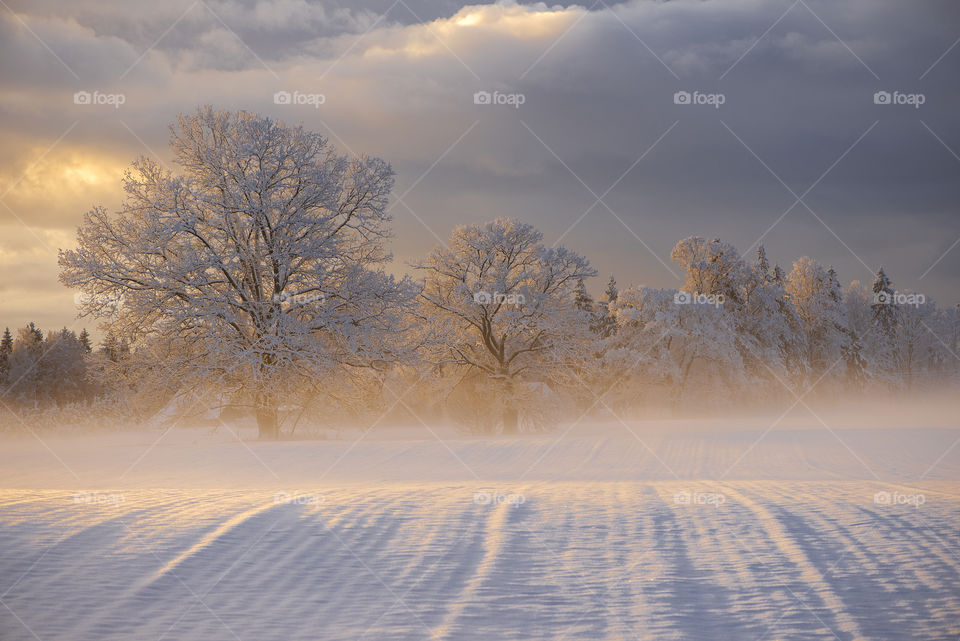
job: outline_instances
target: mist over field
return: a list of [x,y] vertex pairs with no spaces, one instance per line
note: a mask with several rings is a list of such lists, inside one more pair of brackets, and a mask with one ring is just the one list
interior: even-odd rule
[[949,1],[795,0],[465,4],[443,0],[223,0],[30,2],[0,1],[0,409],[0,640],[15,640],[688,640],[843,640],[960,639],[960,128],[957,121],[960,11]]

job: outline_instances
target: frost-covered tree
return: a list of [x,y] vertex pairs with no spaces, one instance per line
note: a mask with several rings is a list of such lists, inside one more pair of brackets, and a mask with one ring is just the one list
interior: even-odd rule
[[898,312],[898,323],[895,330],[894,345],[900,369],[899,373],[905,388],[911,389],[918,378],[938,368],[940,360],[938,353],[942,345],[929,329],[936,323],[936,309],[933,301],[920,301],[910,296],[910,292],[904,292],[904,297],[915,302],[899,306]]
[[99,206],[87,214],[78,232],[76,250],[60,251],[61,282],[87,293],[80,312],[104,317],[108,330],[137,341],[146,336],[168,338],[180,356],[167,363],[186,385],[212,384],[243,393],[255,408],[262,438],[277,437],[277,406],[282,395],[304,380],[313,381],[354,368],[368,368],[396,357],[386,339],[401,320],[402,307],[413,295],[409,282],[395,280],[381,268],[390,257],[384,245],[390,234],[386,207],[394,176],[389,164],[377,158],[349,158],[336,152],[322,135],[247,112],[223,112],[207,107],[179,118],[171,128],[171,146],[179,172],[173,174],[146,157],[135,161],[123,180],[126,198],[120,211],[112,215]]
[[737,250],[731,245],[716,239],[709,241],[699,237],[689,237],[680,241],[671,252],[671,259],[676,262],[686,274],[684,290],[690,294],[723,295],[726,304],[739,307],[742,303],[742,285],[745,277],[746,267]]
[[0,385],[6,384],[7,378],[7,373],[9,369],[9,360],[13,350],[13,338],[8,327],[6,327],[0,341]]
[[23,404],[37,406],[42,400],[43,384],[40,365],[43,357],[43,332],[31,321],[27,326],[20,328],[14,341],[8,363],[7,385],[4,391],[4,396]]
[[746,383],[743,360],[738,349],[733,314],[722,305],[679,303],[678,290],[641,287],[622,290],[611,308],[618,327],[604,356],[605,366],[623,398],[636,397],[636,390],[654,386],[662,388],[675,404],[697,395],[702,399],[732,398],[730,392],[742,392]]
[[881,266],[872,284],[873,300],[871,307],[874,331],[876,332],[875,349],[875,358],[878,370],[884,374],[890,381],[896,384],[901,367],[900,355],[897,349],[896,341],[898,327],[900,323],[900,309],[896,301],[896,293],[889,277]]
[[850,283],[844,294],[845,314],[849,329],[856,332],[861,337],[871,334],[873,327],[873,312],[872,307],[873,295],[869,288],[856,279]]
[[514,431],[518,428],[517,383],[528,381],[558,381],[570,373],[572,364],[582,363],[589,332],[583,313],[578,307],[578,283],[596,274],[585,258],[563,247],[547,248],[542,243],[542,234],[530,225],[503,218],[481,225],[466,225],[455,228],[446,247],[436,247],[426,259],[414,265],[425,274],[420,298],[423,320],[428,330],[427,350],[432,361],[438,364],[452,364],[474,375],[480,374],[496,388],[504,431]]
[[773,274],[771,273],[769,261],[767,257],[765,248],[762,244],[757,247],[757,257],[754,268],[754,271],[760,275],[766,281],[773,279]]
[[79,335],[78,339],[83,347],[86,354],[92,353],[92,342],[89,333],[85,327]]
[[848,341],[844,351],[844,359],[848,385],[857,390],[864,388],[875,377],[875,364],[873,360],[873,347],[878,337],[872,325],[872,293],[860,281],[852,281],[844,293],[844,311],[847,325]]
[[609,338],[616,330],[616,322],[610,311],[610,305],[617,300],[618,294],[618,290],[615,277],[611,275],[604,293],[603,297],[598,304],[597,315],[595,325],[595,331],[601,339]]
[[777,263],[774,268],[773,275],[774,281],[782,286],[785,285],[786,279],[786,275],[784,271]]
[[618,294],[618,288],[615,277],[612,273],[611,275],[604,293],[604,301],[609,304],[617,300]]
[[836,367],[843,355],[846,325],[845,312],[836,275],[809,257],[802,257],[796,261],[786,281],[786,291],[800,321],[806,344],[808,364],[812,373],[819,376],[829,371],[841,373]]
[[895,300],[895,291],[892,286],[892,282],[881,266],[873,282],[872,287],[874,298],[872,307],[875,324],[888,338],[892,339],[898,322],[897,316],[898,312],[898,307]]
[[16,405],[20,410],[45,409],[87,400],[93,395],[87,373],[87,354],[80,340],[74,332],[66,329],[44,333],[33,322],[18,330],[15,340],[7,329],[0,341],[0,363],[4,363],[0,378],[0,394],[4,405]]
[[[744,271],[741,296],[743,304],[736,318],[744,359],[754,379],[770,379],[772,375],[781,379],[793,378],[802,379],[805,372],[804,352],[805,346],[800,330],[800,321],[786,293],[783,283],[778,282],[770,267],[764,247],[760,245],[755,263],[748,266]],[[780,392],[780,385],[773,387]]]
[[42,388],[42,396],[60,405],[81,400],[86,396],[87,390],[86,351],[82,343],[74,332],[64,327],[61,331],[48,333],[43,346],[43,357],[39,363],[40,373],[39,377]]
[[851,330],[848,339],[842,347],[842,355],[845,367],[845,373],[848,386],[855,390],[862,390],[868,380],[867,367],[867,362],[864,356],[864,350],[858,334],[853,330]]
[[577,310],[581,312],[585,318],[591,318],[595,312],[595,304],[593,299],[587,291],[582,278],[577,281],[574,293],[574,304]]
[[112,332],[108,332],[101,344],[100,349],[100,353],[108,360],[112,362],[118,362],[129,357],[130,353],[129,343],[125,337],[118,339],[116,335]]

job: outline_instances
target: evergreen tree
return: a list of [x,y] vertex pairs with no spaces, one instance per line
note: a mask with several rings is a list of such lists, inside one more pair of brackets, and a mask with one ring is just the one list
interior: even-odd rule
[[9,359],[7,387],[5,391],[10,397],[19,401],[36,405],[42,400],[41,395],[42,384],[40,366],[43,356],[43,332],[32,322],[18,330]]
[[949,318],[950,333],[951,339],[952,352],[957,354],[960,349],[960,303],[955,305]]
[[900,357],[897,347],[897,337],[900,315],[900,310],[896,302],[892,282],[881,266],[872,284],[873,302],[871,306],[873,327],[877,337],[876,345],[874,351],[880,371],[884,372],[892,384],[899,385]]
[[801,380],[806,371],[802,364],[805,353],[803,345],[796,344],[800,323],[789,301],[784,287],[774,280],[763,246],[758,249],[756,261],[746,270],[740,286],[744,303],[743,309],[736,312],[735,319],[738,335],[738,343],[746,366],[751,375],[759,379],[766,377],[772,372],[777,372],[777,377],[784,378],[795,376]]
[[35,345],[39,345],[43,343],[44,338],[42,330],[36,327],[34,323],[30,321],[25,329],[30,338]]
[[574,299],[576,308],[582,313],[592,317],[594,313],[594,302],[592,298],[586,290],[584,281],[581,277],[577,282],[574,292]]
[[773,277],[774,281],[779,285],[783,286],[785,283],[786,274],[778,264],[774,268]]
[[611,274],[607,287],[605,291],[605,302],[608,304],[612,303],[616,301],[618,297],[618,293],[617,284],[615,278],[613,274]]
[[892,287],[892,283],[881,266],[872,285],[872,289],[874,296],[874,301],[872,307],[875,324],[887,338],[892,339],[896,330],[898,310],[895,300],[895,291]]
[[764,283],[768,282],[772,279],[769,262],[766,256],[764,245],[759,245],[757,252],[757,257],[756,268],[758,272],[762,277]]
[[616,281],[614,275],[611,275],[604,293],[604,298],[599,302],[597,318],[594,328],[595,333],[602,339],[608,338],[616,332],[616,321],[610,310],[610,305],[616,301],[618,297],[618,291]]
[[78,339],[83,347],[86,354],[92,353],[92,345],[90,337],[88,331],[84,328],[79,335]]
[[64,328],[58,332],[49,332],[45,341],[43,359],[39,362],[40,372],[40,400],[47,402],[51,401],[57,404],[74,402],[82,400],[87,389],[87,373],[84,347],[74,332]]
[[13,350],[13,339],[8,326],[4,332],[0,344],[0,384],[5,384],[7,377],[7,373],[9,370],[9,360]]

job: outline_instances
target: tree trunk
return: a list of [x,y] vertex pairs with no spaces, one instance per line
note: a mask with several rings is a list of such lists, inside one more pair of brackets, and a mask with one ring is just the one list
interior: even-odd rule
[[277,440],[279,436],[279,427],[276,407],[266,402],[260,402],[257,406],[255,411],[260,440]]
[[513,383],[510,379],[506,379],[503,388],[503,409],[501,414],[502,430],[504,434],[516,434],[519,430],[519,413],[514,403]]
[[518,432],[519,424],[519,414],[517,409],[509,405],[504,407],[502,415],[503,433],[508,434],[514,434]]

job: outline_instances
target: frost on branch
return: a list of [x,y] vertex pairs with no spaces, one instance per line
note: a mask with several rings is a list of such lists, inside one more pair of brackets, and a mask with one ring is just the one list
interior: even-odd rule
[[542,243],[542,234],[530,225],[502,218],[483,225],[460,226],[454,230],[446,247],[438,247],[415,267],[425,274],[420,300],[421,315],[429,330],[425,343],[431,362],[459,369],[462,384],[470,386],[474,408],[489,429],[501,422],[505,432],[517,430],[525,412],[532,416],[539,400],[550,396],[546,384],[572,384],[591,344],[590,319],[577,305],[577,290],[583,279],[596,275],[586,259],[563,247],[547,248]]
[[153,335],[174,342],[180,356],[164,362],[187,385],[211,385],[241,392],[256,409],[262,437],[277,437],[276,406],[296,386],[322,387],[323,378],[333,374],[357,376],[398,356],[385,339],[402,323],[402,314],[415,292],[410,282],[384,273],[383,266],[391,258],[384,245],[390,234],[386,209],[394,173],[384,160],[364,157],[352,159],[337,153],[321,135],[246,112],[225,112],[206,107],[178,119],[171,129],[170,142],[178,172],[167,171],[150,158],[134,161],[123,182],[126,198],[120,211],[113,215],[98,207],[87,214],[78,232],[78,248],[60,253],[61,281],[86,293],[81,312],[102,317],[111,331],[140,340]]

